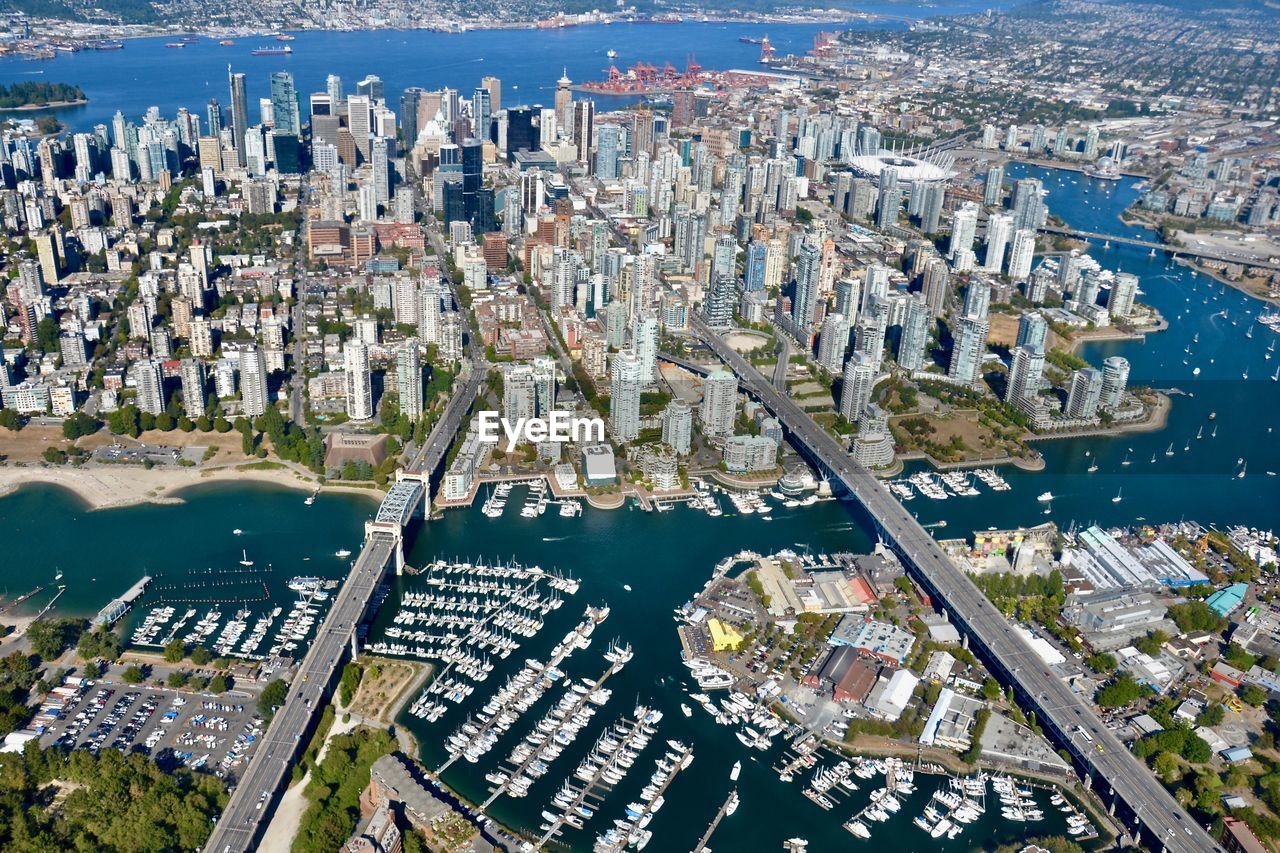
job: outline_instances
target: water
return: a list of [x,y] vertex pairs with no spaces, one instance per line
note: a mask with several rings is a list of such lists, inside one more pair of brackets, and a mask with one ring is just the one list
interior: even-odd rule
[[[779,56],[809,51],[817,32],[840,29],[902,29],[904,22],[888,20],[845,24],[757,24],[715,23],[595,25],[555,30],[480,30],[454,34],[423,31],[309,31],[296,33],[292,55],[251,56],[253,48],[282,44],[265,37],[240,37],[231,48],[206,38],[178,50],[164,47],[174,36],[127,40],[124,50],[64,53],[51,60],[0,59],[0,83],[41,79],[81,85],[90,103],[56,110],[58,116],[71,130],[84,131],[109,122],[117,110],[135,122],[153,105],[169,118],[184,106],[204,119],[207,100],[215,98],[228,109],[227,65],[246,75],[251,121],[257,121],[256,99],[269,96],[268,74],[281,70],[292,71],[305,111],[307,94],[324,90],[327,74],[339,74],[348,93],[368,73],[383,79],[388,105],[398,111],[400,93],[408,86],[451,87],[467,98],[485,75],[502,80],[502,104],[552,103],[557,80],[563,72],[576,82],[604,79],[611,64],[623,71],[639,61],[683,69],[691,56],[707,69],[758,68],[759,46],[738,41],[739,36],[769,37]],[[1012,5],[1008,2],[987,3],[959,0],[953,3],[927,4],[885,2],[859,5],[864,11],[910,17],[958,14]],[[635,99],[592,96],[600,110],[614,109]],[[612,61],[605,55],[611,48],[619,55]]]
[[[67,587],[52,613],[90,617],[146,574],[154,579],[124,623],[125,629],[154,602],[189,600],[203,614],[202,600],[239,601],[256,614],[297,598],[285,585],[293,575],[342,578],[349,561],[334,556],[339,549],[359,550],[363,537],[363,522],[377,506],[366,497],[336,493],[319,495],[313,506],[305,506],[302,492],[257,484],[206,484],[182,493],[185,503],[91,511],[69,491],[51,486],[26,486],[0,501],[0,537],[6,543],[0,585],[8,601],[42,584],[46,590],[18,606],[18,613],[36,613],[53,595],[59,583]],[[256,564],[249,571],[239,565],[243,552]],[[223,606],[224,621],[234,616],[235,604]],[[55,582],[58,569],[64,576]]]
[[[1128,271],[1140,277],[1141,301],[1154,306],[1169,320],[1170,328],[1137,341],[1096,342],[1083,346],[1078,354],[1098,367],[1107,356],[1122,355],[1131,363],[1130,384],[1186,392],[1174,395],[1166,428],[1157,432],[1036,442],[1047,463],[1044,472],[1025,473],[1008,465],[1000,471],[1014,488],[998,494],[979,486],[982,496],[934,502],[919,496],[905,505],[923,521],[948,520],[947,536],[964,536],[976,529],[1036,524],[1047,520],[1128,524],[1144,519],[1156,522],[1186,519],[1221,525],[1240,524],[1268,528],[1274,524],[1274,508],[1280,504],[1280,479],[1265,472],[1280,472],[1280,444],[1272,430],[1280,425],[1280,384],[1270,381],[1280,363],[1280,336],[1254,320],[1267,306],[1243,293],[1138,247],[1093,245],[1089,251],[1106,268]],[[1125,225],[1118,216],[1138,195],[1136,178],[1100,182],[1072,172],[1015,164],[1008,167],[1009,178],[1039,177],[1045,184],[1049,209],[1073,227],[1122,236],[1156,239],[1150,230]],[[1034,497],[1045,490],[1055,494],[1050,515]],[[1247,477],[1238,479],[1240,458],[1246,459]],[[1099,465],[1097,473],[1086,473],[1092,461]],[[1172,442],[1174,456],[1164,455]],[[1110,500],[1122,491],[1121,503]]]

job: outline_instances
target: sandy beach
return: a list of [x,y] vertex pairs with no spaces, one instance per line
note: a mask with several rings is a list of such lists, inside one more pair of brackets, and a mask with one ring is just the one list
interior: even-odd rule
[[[157,467],[149,470],[135,466],[90,465],[81,467],[30,465],[0,465],[0,497],[7,496],[27,484],[55,485],[72,491],[94,510],[124,507],[145,503],[166,504],[182,503],[181,491],[204,484],[220,482],[262,482],[304,491],[317,490],[317,480],[309,473],[289,467],[266,469],[232,465],[213,467],[179,468]],[[379,501],[383,494],[380,490],[324,485],[321,490],[358,493]]]

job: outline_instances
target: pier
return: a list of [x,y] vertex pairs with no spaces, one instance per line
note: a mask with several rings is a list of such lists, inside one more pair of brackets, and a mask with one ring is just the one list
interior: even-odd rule
[[108,626],[112,624],[127,612],[135,600],[141,596],[152,579],[150,575],[145,575],[120,597],[113,600],[100,610],[93,620],[95,626]]
[[[481,810],[487,809],[490,805],[507,792],[512,781],[526,771],[534,762],[539,760],[540,749],[536,749],[527,758],[512,769],[508,774],[508,779],[496,787],[491,794],[481,805]],[[600,689],[608,679],[620,669],[622,665],[614,661],[605,672],[592,684],[587,692],[580,695],[579,699],[563,714],[563,719],[570,720],[583,709],[590,700],[591,695]],[[443,771],[448,763],[440,769]]]
[[45,587],[41,585],[28,592],[20,596],[0,609],[0,614],[8,612],[23,602],[42,591]]
[[[537,843],[536,848],[544,848],[548,841],[557,836],[569,817],[579,810],[589,801],[598,805],[613,790],[613,784],[604,777],[619,769],[618,759],[641,735],[645,725],[644,720],[652,712],[644,706],[637,706],[634,712],[636,717],[634,721],[624,717],[603,732],[602,737],[608,736],[619,727],[629,727],[616,748],[589,774],[589,778],[582,780],[583,786],[577,795],[564,807],[561,815],[553,821]],[[579,767],[579,771],[593,761],[600,754],[594,749]]]
[[693,853],[702,853],[707,847],[709,841],[717,828],[726,815],[728,809],[736,796],[737,791],[733,788],[719,809],[695,847]]

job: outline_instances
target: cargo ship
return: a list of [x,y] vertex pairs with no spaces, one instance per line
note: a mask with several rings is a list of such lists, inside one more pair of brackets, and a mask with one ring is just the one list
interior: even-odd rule
[[251,55],[287,55],[292,53],[292,47],[288,45],[280,47],[260,47],[251,51]]

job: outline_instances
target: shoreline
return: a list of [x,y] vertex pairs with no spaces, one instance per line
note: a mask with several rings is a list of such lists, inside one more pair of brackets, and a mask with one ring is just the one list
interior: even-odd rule
[[90,102],[88,98],[83,98],[70,101],[57,101],[38,104],[29,104],[13,107],[0,107],[0,113],[20,112],[58,109],[86,105]]
[[84,503],[89,511],[122,508],[144,504],[172,505],[185,503],[183,492],[206,484],[230,482],[257,482],[303,491],[337,492],[359,494],[381,501],[383,494],[380,490],[338,485],[323,485],[289,467],[274,469],[241,469],[236,465],[201,470],[197,468],[154,468],[150,470],[121,466],[68,467],[0,465],[0,498],[16,493],[24,486],[49,485],[64,489],[72,493]]

